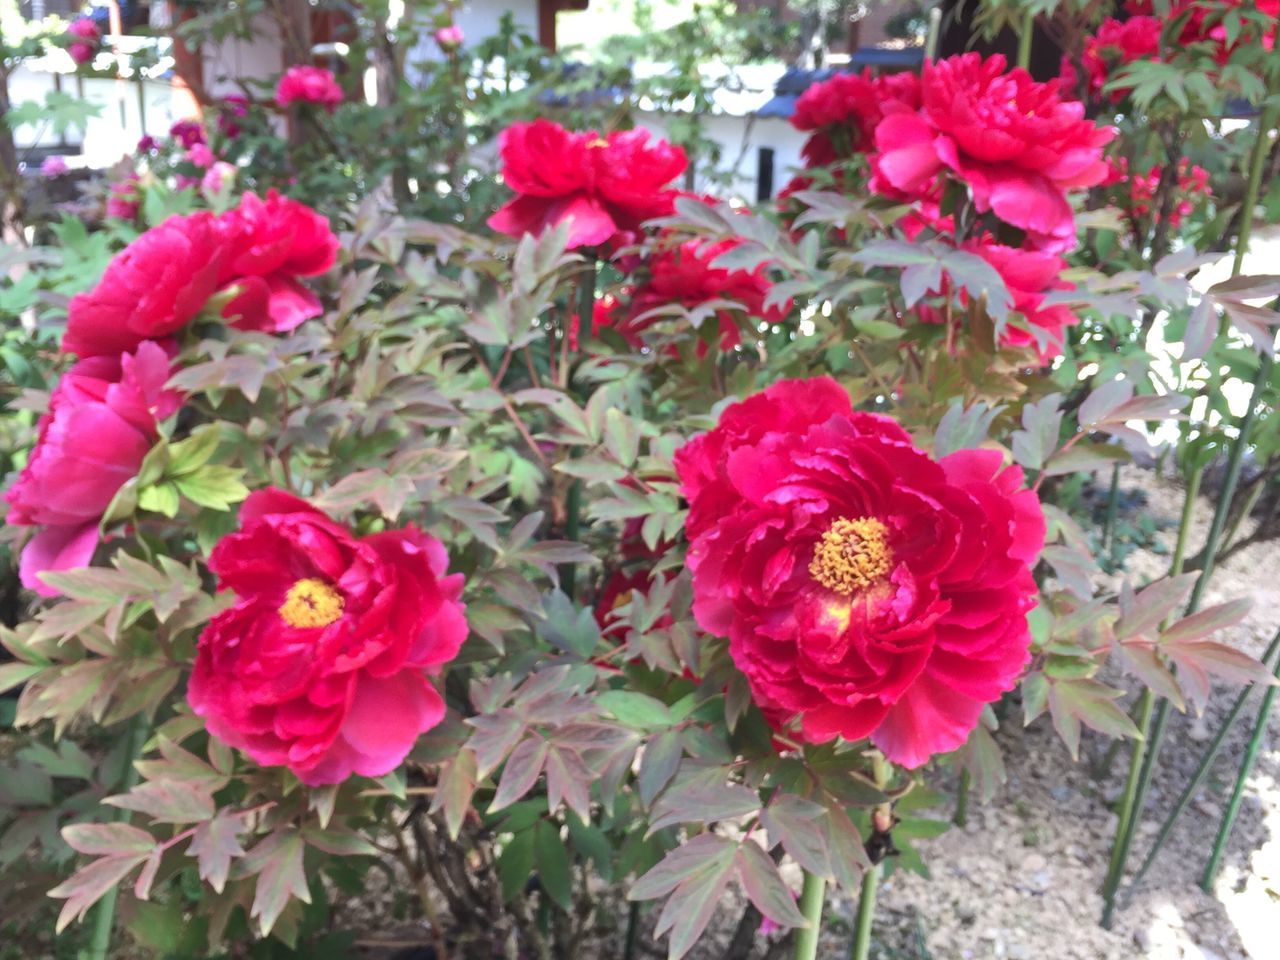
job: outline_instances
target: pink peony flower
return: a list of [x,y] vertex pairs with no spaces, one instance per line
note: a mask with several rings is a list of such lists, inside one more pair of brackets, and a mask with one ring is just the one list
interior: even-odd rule
[[71,301],[61,349],[80,357],[103,356],[113,357],[135,350],[142,341],[168,337],[192,321],[216,290],[222,253],[222,237],[217,219],[209,212],[200,212],[186,216],[174,216],[142,234],[112,259],[99,283],[92,290],[75,295]]
[[214,165],[216,158],[211,149],[204,143],[195,143],[187,151],[186,159],[195,166],[204,169],[210,168]]
[[222,217],[225,254],[218,285],[224,287],[237,284],[241,292],[224,307],[223,314],[236,328],[280,332],[290,330],[323,311],[319,299],[296,279],[328,272],[335,262],[339,243],[327,219],[308,206],[270,191],[263,201],[252,193],[246,193],[238,206]]
[[281,78],[278,84],[275,97],[277,105],[285,109],[297,101],[323,107],[331,113],[344,99],[342,90],[331,71],[321,67],[297,65],[288,69]]
[[121,487],[133,477],[157,438],[157,422],[173,414],[181,403],[181,396],[162,388],[171,375],[169,355],[159,345],[150,341],[139,344],[135,352],[82,359],[64,376],[51,395],[48,412],[41,418],[37,442],[26,467],[4,497],[9,505],[7,524],[41,527],[22,552],[19,572],[23,585],[46,597],[58,592],[40,580],[40,573],[88,566],[98,542],[100,519]]
[[106,204],[106,217],[130,221],[137,220],[140,208],[140,200],[136,173],[120,181],[110,184]]
[[997,55],[985,60],[972,52],[925,65],[921,81],[922,108],[916,112],[900,112],[887,116],[875,129],[877,154],[872,161],[877,176],[904,195],[928,195],[935,189],[936,179],[943,172],[967,185],[979,212],[992,211],[1000,220],[1024,230],[1032,242],[1051,250],[1067,249],[1075,243],[1075,223],[1067,192],[1100,183],[1108,173],[1101,149],[1117,135],[1113,128],[1098,126],[1085,117],[1082,103],[1060,99],[1057,80],[1038,84],[1021,68],[1006,72],[1004,57]]
[[264,765],[286,766],[308,785],[339,783],[353,774],[376,777],[399,767],[420,735],[444,719],[445,702],[429,678],[456,656],[468,633],[462,600],[463,575],[447,573],[449,558],[441,542],[412,527],[359,537],[301,500],[274,488],[253,493],[240,508],[241,529],[218,542],[209,560],[221,588],[236,593],[236,605],[214,617],[201,635],[187,697],[196,715],[206,718],[210,733]]
[[650,142],[648,132],[638,129],[601,136],[594,131],[572,132],[547,119],[509,126],[500,136],[504,181],[517,195],[487,220],[491,229],[513,236],[536,234],[567,220],[571,223],[568,247],[597,246],[639,229],[641,222],[673,213],[676,192],[668,184],[688,166],[683,150],[664,141]]
[[237,167],[225,161],[217,161],[208,168],[201,181],[201,191],[208,198],[219,196],[229,191],[234,184],[237,173]]
[[55,177],[60,176],[68,172],[68,166],[64,157],[57,155],[52,155],[45,158],[42,163],[40,168],[42,176],[51,177]]

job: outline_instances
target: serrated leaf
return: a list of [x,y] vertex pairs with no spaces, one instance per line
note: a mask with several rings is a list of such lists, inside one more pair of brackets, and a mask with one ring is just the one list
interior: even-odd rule
[[1120,594],[1119,601],[1120,617],[1114,627],[1114,636],[1120,641],[1134,636],[1151,634],[1189,595],[1199,576],[1194,573],[1159,579],[1135,594],[1126,584]]
[[677,771],[683,754],[683,749],[680,731],[674,729],[663,731],[648,741],[642,753],[637,781],[637,787],[641,802],[645,807],[649,807],[657,795],[665,788]]
[[641,729],[658,729],[672,726],[673,722],[669,708],[659,700],[646,694],[633,691],[619,690],[612,690],[598,696],[597,702],[607,712],[625,725]]
[[143,783],[133,788],[129,793],[105,798],[102,802],[109,805],[146,814],[156,821],[166,823],[194,823],[209,820],[215,815],[215,806],[207,785],[190,781],[158,780]]
[[276,839],[258,872],[250,917],[258,919],[261,935],[265,937],[269,934],[291,899],[295,898],[305,903],[312,902],[305,874],[303,858],[305,847],[301,834],[295,830],[287,829],[274,834],[264,844]]
[[117,856],[148,855],[158,842],[150,833],[138,827],[123,823],[82,823],[65,826],[61,832],[62,837],[72,849],[80,853],[97,856]]
[[218,893],[222,893],[229,874],[232,860],[243,856],[246,852],[239,841],[239,835],[246,828],[241,817],[236,811],[220,810],[214,818],[197,826],[186,854],[195,858],[200,878],[208,883]]
[[768,832],[771,841],[780,843],[785,851],[805,870],[829,880],[835,880],[828,857],[827,843],[820,823],[827,810],[816,803],[788,793],[779,793],[761,815],[761,823]]

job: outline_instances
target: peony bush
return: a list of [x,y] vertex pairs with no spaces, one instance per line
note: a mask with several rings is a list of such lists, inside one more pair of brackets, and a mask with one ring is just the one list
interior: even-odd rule
[[[1248,612],[1243,601],[1198,609],[1216,546],[1199,574],[1183,570],[1185,533],[1169,576],[1147,583],[1097,577],[1105,556],[1072,499],[1073,479],[1112,468],[1172,425],[1175,462],[1190,475],[1222,421],[1190,406],[1221,360],[1268,373],[1274,312],[1249,303],[1280,292],[1271,276],[1192,287],[1208,174],[1180,155],[1151,159],[1095,110],[1140,99],[1114,79],[1160,59],[1142,15],[1081,45],[1086,90],[973,52],[926,63],[921,75],[834,74],[796,104],[806,163],[778,202],[760,210],[679,188],[687,152],[641,129],[570,128],[546,116],[511,123],[498,135],[503,195],[466,221],[416,217],[389,191],[315,205],[262,167],[221,159],[261,105],[230,104],[205,126],[175,129],[168,150],[185,158],[133,180],[147,226],[50,311],[63,374],[20,401],[38,420],[8,488],[5,540],[19,553],[25,617],[1,632],[0,687],[19,689],[16,721],[31,743],[2,779],[37,778],[50,757],[87,783],[85,792],[3,800],[15,857],[63,853],[58,930],[91,914],[110,936],[116,909],[135,940],[154,947],[160,918],[175,931],[158,951],[202,957],[236,941],[270,937],[305,956],[325,946],[328,905],[359,895],[375,870],[416,900],[407,910],[440,957],[634,956],[640,938],[662,938],[672,959],[690,953],[735,888],[748,903],[738,929],[794,942],[799,960],[814,958],[827,887],[860,900],[869,930],[876,880],[886,869],[926,869],[913,840],[945,828],[941,790],[993,796],[1004,780],[999,727],[1047,717],[1073,758],[1092,735],[1152,743],[1152,704],[1204,707],[1212,681],[1267,681],[1268,665],[1214,638]],[[281,77],[274,101],[322,125],[354,109],[329,71],[296,65]],[[1185,54],[1231,61],[1235,48],[1205,20]],[[461,58],[462,32],[445,23],[435,37],[451,58]],[[218,174],[192,184],[185,162]]]

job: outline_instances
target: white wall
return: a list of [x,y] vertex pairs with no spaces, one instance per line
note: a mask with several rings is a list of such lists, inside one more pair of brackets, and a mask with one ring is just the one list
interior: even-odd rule
[[[801,165],[800,150],[807,136],[794,129],[787,120],[778,118],[754,118],[723,115],[714,115],[703,118],[703,135],[719,144],[722,158],[717,166],[718,171],[735,173],[729,187],[714,185],[708,181],[695,183],[695,190],[706,190],[723,196],[729,194],[751,203],[756,199],[759,147],[768,147],[775,150],[773,192],[775,197]],[[667,124],[665,114],[646,112],[639,115],[640,124],[658,136],[666,137]]]

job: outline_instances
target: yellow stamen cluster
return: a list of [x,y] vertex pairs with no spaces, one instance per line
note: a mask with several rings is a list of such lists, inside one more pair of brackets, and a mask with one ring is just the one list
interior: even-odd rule
[[342,617],[344,606],[344,598],[334,587],[322,580],[314,578],[297,580],[290,588],[278,612],[285,623],[294,628],[309,629],[325,627]]
[[811,576],[821,585],[841,595],[848,596],[877,584],[891,571],[892,553],[887,543],[888,528],[876,518],[864,517],[854,519],[840,518],[834,521],[816,545],[809,569]]

